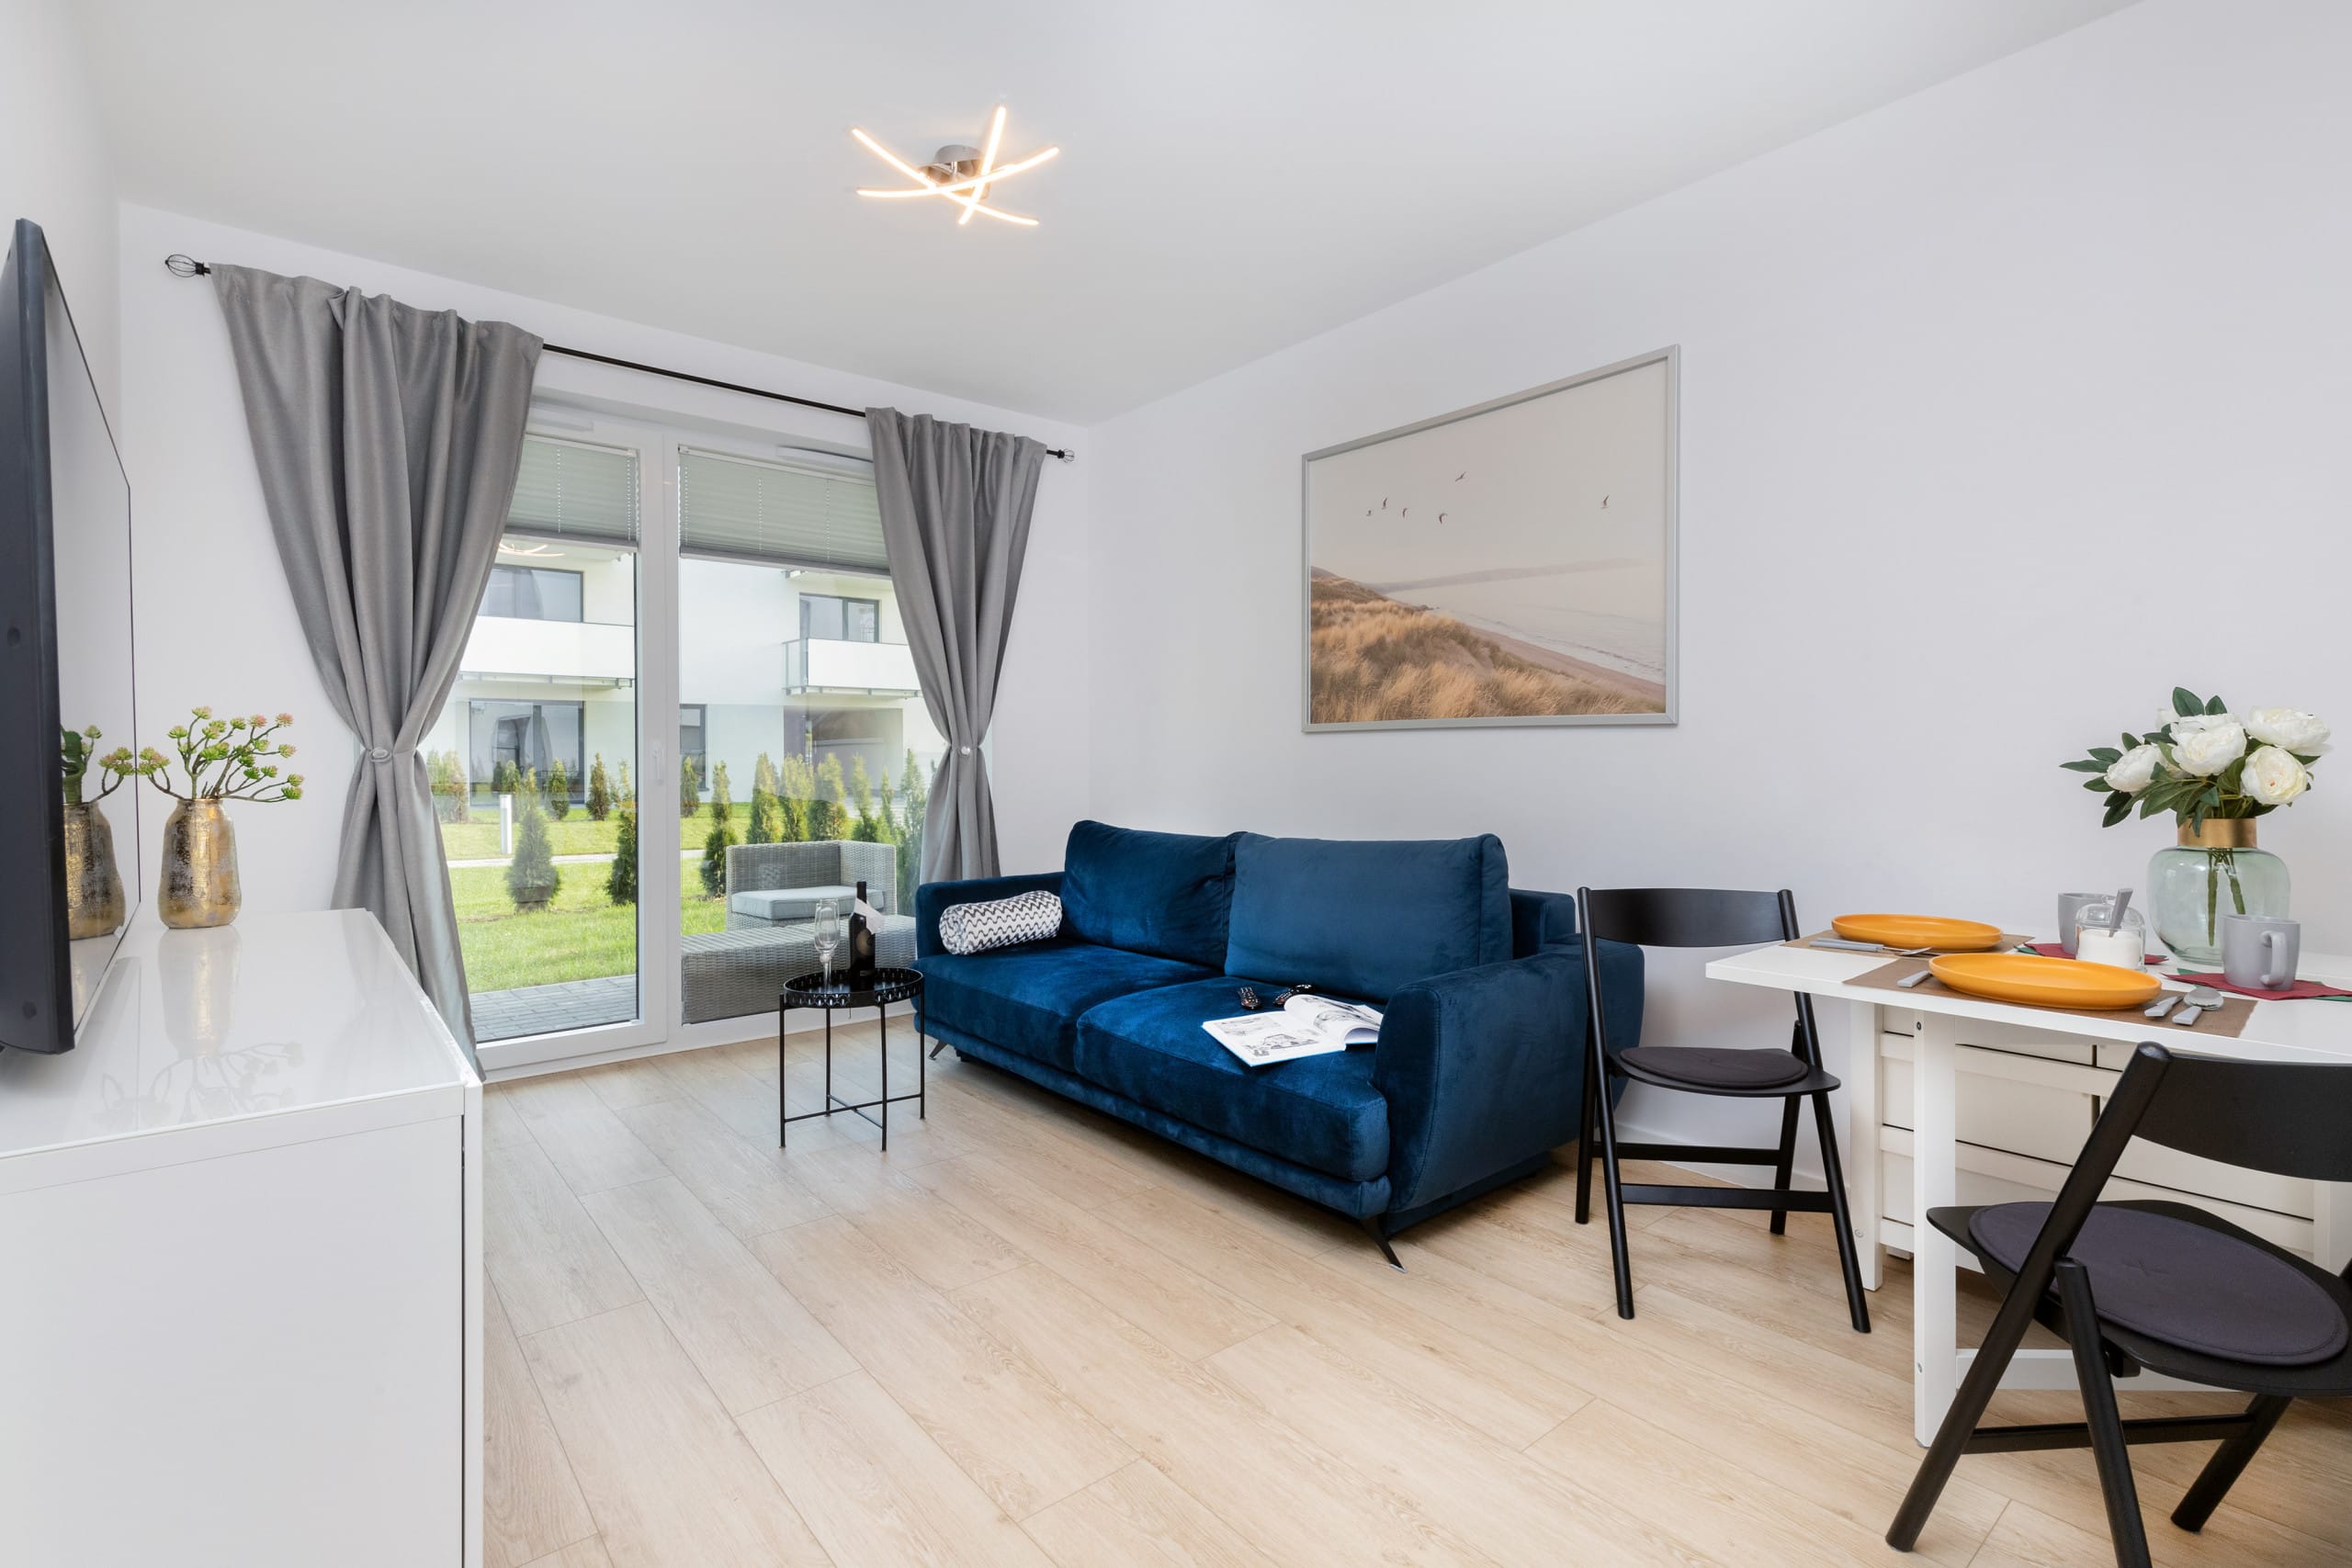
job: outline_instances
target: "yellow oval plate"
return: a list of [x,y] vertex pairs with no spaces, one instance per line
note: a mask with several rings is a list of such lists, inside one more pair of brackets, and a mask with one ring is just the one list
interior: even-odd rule
[[2028,954],[1973,953],[1933,957],[1928,963],[1935,977],[1954,990],[1972,996],[2031,1006],[2106,1010],[2143,1006],[2163,988],[2155,975],[2102,964]]
[[1849,941],[1871,942],[1897,948],[1931,948],[1950,952],[1978,952],[1999,946],[2004,934],[1998,927],[1973,921],[1900,914],[1861,914],[1835,917],[1832,924],[1838,935]]

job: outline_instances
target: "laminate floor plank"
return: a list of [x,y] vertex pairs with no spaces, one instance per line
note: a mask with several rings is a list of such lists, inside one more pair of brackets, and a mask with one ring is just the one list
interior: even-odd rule
[[1500,1564],[1547,1561],[1738,1562],[1736,1556],[1684,1551],[1668,1522],[1657,1518],[1645,1494],[1623,1492],[1598,1480],[1559,1473],[1400,1389],[1306,1335],[1284,1325],[1216,1354],[1204,1366],[1279,1419],[1399,1495]]
[[571,1544],[553,1553],[536,1560],[521,1568],[612,1568],[612,1561],[598,1540],[591,1538]]
[[519,1080],[504,1089],[504,1096],[518,1109],[532,1135],[576,1193],[584,1193],[666,1175],[662,1163],[618,1119],[602,1097],[575,1075],[564,1074]]
[[485,1150],[484,1261],[518,1337],[639,1301],[639,1288],[548,1156],[536,1144]]
[[1018,1520],[1121,1469],[1135,1457],[1132,1450],[1048,1380],[1023,1356],[990,1337],[958,1307],[848,1220],[831,1217],[752,1239],[751,1248],[933,1438],[1011,1517]]
[[781,1152],[757,1147],[735,1135],[703,1106],[686,1098],[637,1103],[616,1114],[710,1213],[740,1238],[786,1227],[832,1213],[831,1208],[790,1173],[787,1158]]
[[594,1525],[495,1289],[484,1294],[484,1551],[489,1568],[523,1568],[594,1533]]
[[1027,1268],[967,1287],[956,1297],[997,1337],[1026,1353],[1069,1395],[1279,1563],[1486,1564],[1492,1561],[1430,1519],[1414,1498],[1347,1464],[1196,1364],[1190,1362],[1045,1269]]
[[1324,1258],[1302,1257],[1252,1228],[1227,1224],[1219,1213],[1174,1191],[1150,1190],[1099,1211],[1107,1219],[1251,1303],[1333,1347],[1430,1403],[1484,1429],[1516,1450],[1541,1435],[1589,1398],[1589,1393],[1550,1369],[1524,1361],[1454,1333],[1432,1316],[1383,1295],[1374,1280],[1392,1271],[1368,1246]]
[[582,1201],[678,1342],[729,1412],[740,1414],[857,1370],[857,1360],[673,1177],[591,1194]]
[[523,1347],[615,1568],[834,1568],[729,1415],[649,1303],[639,1303],[528,1337]]
[[1100,1568],[1110,1563],[1136,1568],[1281,1568],[1276,1563],[1148,1461],[1138,1460],[1116,1473],[1032,1516],[1023,1526],[1061,1568]]
[[871,1376],[861,1371],[741,1416],[745,1434],[836,1563],[920,1564],[926,1568],[1053,1568],[1049,1558],[893,1400]]
[[1197,1359],[1272,1325],[1275,1319],[1102,1217],[1029,1180],[992,1156],[979,1156],[933,1164],[915,1172],[916,1181],[1189,1359]]

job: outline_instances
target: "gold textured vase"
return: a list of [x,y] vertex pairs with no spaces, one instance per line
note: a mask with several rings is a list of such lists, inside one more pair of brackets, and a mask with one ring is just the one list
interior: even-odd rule
[[69,940],[79,941],[110,935],[123,925],[126,916],[126,896],[119,870],[109,821],[95,803],[67,802],[64,807],[64,840]]
[[218,800],[201,799],[178,803],[164,823],[158,912],[163,924],[173,929],[199,929],[224,926],[233,921],[241,908],[242,895],[236,862],[233,828],[224,806]]

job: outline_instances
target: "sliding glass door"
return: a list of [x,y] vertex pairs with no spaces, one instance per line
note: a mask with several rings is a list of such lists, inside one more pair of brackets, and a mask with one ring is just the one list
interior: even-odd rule
[[808,924],[819,900],[845,901],[861,882],[876,909],[892,918],[910,905],[924,787],[944,747],[923,707],[889,578],[869,463],[825,451],[771,447],[765,453],[704,443],[684,445],[679,454],[679,696],[697,720],[695,755],[681,771],[684,885],[680,928],[682,1021],[692,1026],[772,1013],[782,979],[815,967]]
[[646,457],[638,446],[581,442],[536,433],[526,440],[514,502],[450,698],[426,742],[479,1043],[634,1024],[643,1019],[637,854],[628,829],[639,779],[640,570]]

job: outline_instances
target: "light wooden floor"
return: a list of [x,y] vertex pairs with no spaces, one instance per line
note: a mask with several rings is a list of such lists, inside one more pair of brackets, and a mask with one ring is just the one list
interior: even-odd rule
[[[1894,1563],[1880,1537],[1919,1457],[1910,1437],[1906,1273],[1895,1264],[1868,1338],[1847,1329],[1825,1220],[1802,1215],[1776,1240],[1757,1216],[1706,1210],[1636,1211],[1637,1321],[1611,1313],[1605,1228],[1573,1224],[1566,1168],[1408,1233],[1397,1275],[1342,1221],[949,1053],[933,1066],[930,1122],[897,1116],[887,1158],[861,1122],[800,1123],[788,1154],[775,1149],[775,1045],[700,1051],[493,1088],[488,1094],[488,1530],[491,1568],[939,1564],[1293,1568],[1319,1564]],[[2163,1519],[2210,1449],[2201,1444],[2134,1450],[2157,1562],[2169,1565],[2352,1563],[2352,1409],[2291,1415],[2201,1538]],[[1968,1459],[1921,1545],[1921,1562],[1992,1568],[2111,1562],[2087,1452]],[[2005,1398],[1997,1417],[2066,1419],[2072,1395]],[[817,1057],[795,1042],[794,1109],[818,1103]],[[836,1062],[870,1092],[871,1034],[854,1034]],[[2213,1408],[2212,1399],[2135,1395],[2126,1414]],[[912,1042],[902,1032],[892,1085],[912,1082]],[[1980,1333],[1990,1306],[1970,1297],[1963,1333]]]

